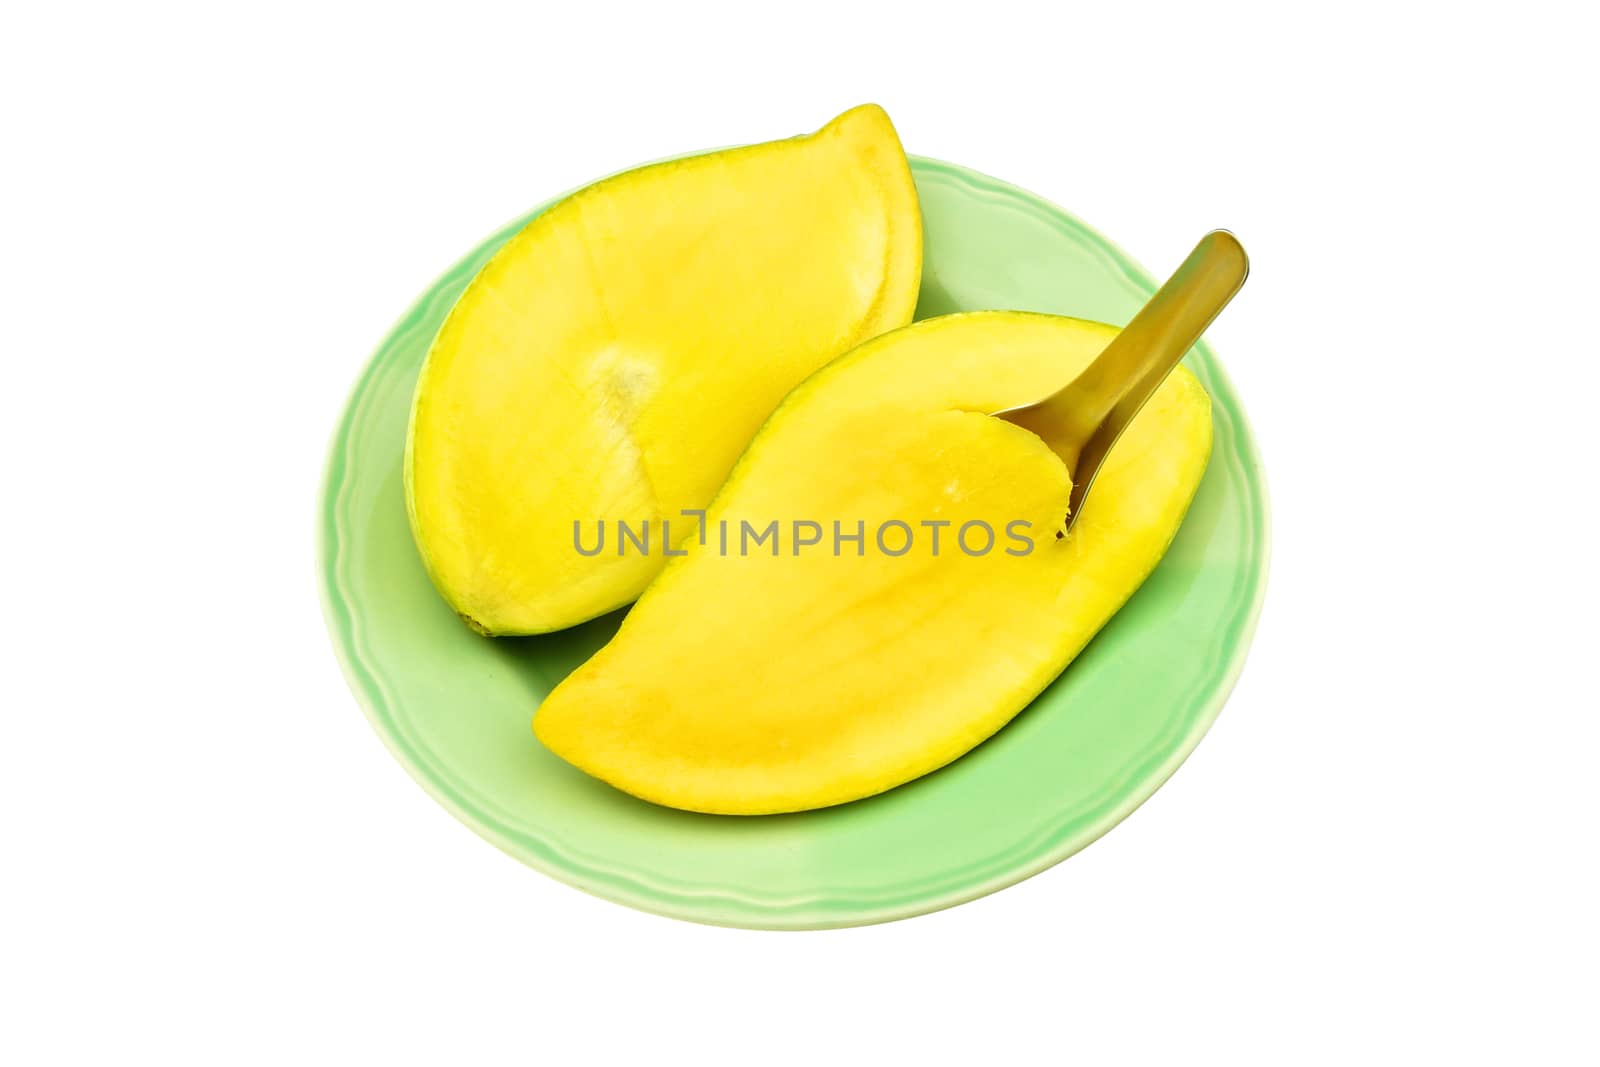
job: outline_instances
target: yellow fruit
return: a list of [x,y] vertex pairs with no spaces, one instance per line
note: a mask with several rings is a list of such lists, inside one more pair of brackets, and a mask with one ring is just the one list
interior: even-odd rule
[[417,386],[406,453],[406,496],[415,540],[436,587],[473,628],[492,634],[526,634],[565,628],[633,600],[662,566],[661,550],[583,554],[575,549],[577,523],[591,548],[596,527],[623,521],[658,538],[666,521],[676,543],[693,531],[681,511],[706,505],[757,428],[792,387],[838,354],[910,320],[920,284],[921,228],[915,188],[895,131],[882,109],[868,104],[843,114],[815,134],[649,166],[598,182],[550,208],[507,242],[464,292],[433,343]]
[[[1204,470],[1211,443],[1210,399],[1187,369],[1174,371],[1116,444],[1068,537],[1057,539],[1071,488],[1067,470],[1037,436],[986,414],[1036,400],[1068,382],[1116,333],[1110,326],[1030,313],[982,312],[929,320],[868,342],[796,388],[757,435],[707,512],[707,538],[670,563],[629,613],[613,640],[553,691],[533,718],[535,733],[548,748],[588,773],[647,800],[701,812],[756,814],[811,809],[875,794],[943,766],[998,730],[1057,675],[1138,587],[1170,545]],[[752,550],[743,524],[759,533],[778,520],[775,556],[765,540]],[[845,536],[864,531],[864,545],[834,541],[834,521]],[[822,543],[807,545],[816,531],[795,521],[821,524]],[[981,525],[994,532],[988,552]]]

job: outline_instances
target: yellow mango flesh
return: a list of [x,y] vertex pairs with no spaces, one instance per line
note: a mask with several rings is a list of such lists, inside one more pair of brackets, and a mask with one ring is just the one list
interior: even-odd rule
[[463,293],[433,343],[417,385],[406,453],[407,501],[415,540],[436,587],[469,624],[487,634],[527,634],[564,628],[634,600],[662,565],[662,553],[584,556],[575,549],[574,523],[661,527],[669,520],[675,541],[692,531],[680,511],[705,506],[761,423],[792,387],[835,356],[911,320],[921,277],[921,221],[911,174],[894,129],[882,110],[870,104],[845,113],[813,135],[657,164],[608,179],[574,194],[532,221],[500,250]]
[[[706,544],[691,540],[634,606],[612,641],[553,691],[534,716],[534,732],[549,749],[593,776],[649,801],[700,812],[758,814],[818,808],[875,794],[949,763],[1001,728],[1060,672],[1151,572],[1174,536],[1206,466],[1211,444],[1210,400],[1193,375],[1181,367],[1162,385],[1114,447],[1068,537],[1057,538],[1070,493],[1069,472],[1037,436],[986,414],[1034,401],[1067,383],[1116,334],[1113,326],[1029,313],[979,312],[930,320],[866,343],[796,388],[757,436],[708,511]],[[776,557],[765,543],[741,555],[742,522],[759,531],[779,519]],[[996,533],[995,545],[983,553],[982,527],[971,526],[967,554],[953,541],[963,524],[982,520]],[[833,520],[849,535],[865,523],[864,553],[846,540],[834,556]],[[1017,519],[1028,522],[1033,551],[1025,553],[1005,533]],[[887,556],[876,541],[883,527],[888,551],[899,551],[906,537],[890,520],[907,522],[915,536],[905,555]],[[816,531],[791,526],[794,519],[818,521],[828,530],[820,546],[803,546]],[[923,523],[946,520],[937,556]],[[729,551],[723,554],[718,532],[729,523]]]

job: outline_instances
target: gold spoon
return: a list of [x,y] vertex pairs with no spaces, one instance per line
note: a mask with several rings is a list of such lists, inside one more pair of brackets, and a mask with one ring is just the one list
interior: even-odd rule
[[1064,536],[1078,515],[1102,463],[1127,425],[1242,285],[1248,273],[1248,258],[1236,238],[1226,230],[1215,230],[1202,238],[1190,255],[1090,365],[1062,389],[1035,403],[993,413],[1038,435],[1062,459],[1073,478],[1067,520],[1058,536]]

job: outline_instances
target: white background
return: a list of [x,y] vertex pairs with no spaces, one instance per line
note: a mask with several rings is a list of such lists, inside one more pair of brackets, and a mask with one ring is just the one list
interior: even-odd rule
[[[1596,563],[1596,79],[1587,4],[1468,4],[921,5],[787,5],[441,5],[422,13],[371,5],[9,5],[0,20],[4,561],[0,1061],[49,1062],[807,1063],[1597,1063]],[[1028,883],[949,912],[874,928],[791,936],[702,928],[604,904],[523,868],[453,821],[391,760],[350,697],[325,638],[313,577],[313,507],[328,433],[365,356],[418,291],[480,237],[547,196],[618,168],[685,150],[797,134],[866,99],[886,105],[910,151],[960,161],[1053,198],[1165,273],[1209,227],[1232,227],[1253,253],[1252,281],[1211,333],[1255,420],[1274,496],[1275,569],[1252,661],[1219,723],[1173,780],[1107,839]]]

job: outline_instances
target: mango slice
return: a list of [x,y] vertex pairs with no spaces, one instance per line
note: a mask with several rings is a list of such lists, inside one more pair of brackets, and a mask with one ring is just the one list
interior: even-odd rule
[[564,628],[633,601],[665,561],[661,551],[579,553],[577,523],[591,547],[595,529],[620,521],[681,543],[694,529],[681,512],[706,505],[755,431],[793,386],[843,351],[911,320],[921,279],[921,219],[909,166],[886,113],[869,104],[841,115],[815,134],[648,166],[596,183],[550,208],[507,242],[465,290],[432,344],[417,386],[405,459],[406,496],[415,540],[436,588],[473,628],[489,634],[529,634]]
[[1156,566],[1178,529],[1210,456],[1210,400],[1194,376],[1181,367],[1170,376],[1117,443],[1069,535],[1058,539],[1072,484],[1064,466],[1037,436],[986,414],[1038,399],[1069,381],[1116,333],[1114,326],[1030,313],[980,312],[932,319],[870,341],[809,379],[789,395],[751,444],[706,513],[705,533],[669,564],[632,609],[614,639],[554,690],[535,713],[533,730],[545,746],[582,770],[645,800],[705,813],[756,814],[806,810],[866,797],[927,773],[959,757],[1000,728],[1060,673]]

